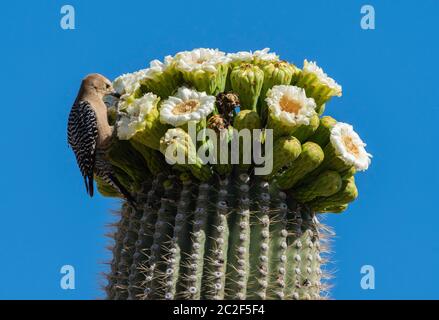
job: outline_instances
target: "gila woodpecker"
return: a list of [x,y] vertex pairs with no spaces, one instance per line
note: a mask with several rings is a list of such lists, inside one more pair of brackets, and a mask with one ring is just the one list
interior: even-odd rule
[[80,170],[85,182],[87,192],[92,198],[94,191],[94,175],[100,178],[111,186],[120,193],[134,206],[135,202],[129,191],[120,183],[113,172],[113,168],[107,157],[107,152],[110,146],[113,134],[113,127],[109,125],[107,115],[107,107],[103,101],[104,95],[117,95],[108,79],[99,74],[90,74],[83,79],[80,89],[69,115],[67,132],[69,144],[73,150]]

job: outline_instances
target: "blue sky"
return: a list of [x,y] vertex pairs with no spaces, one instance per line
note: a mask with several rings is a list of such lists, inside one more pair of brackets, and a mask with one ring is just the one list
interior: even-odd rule
[[[212,47],[227,51],[247,50],[270,47],[285,59],[301,65],[303,58],[315,60],[344,87],[343,97],[328,104],[326,111],[337,119],[351,123],[368,144],[368,149],[374,156],[370,170],[357,176],[360,197],[344,214],[328,216],[326,220],[337,232],[332,255],[336,272],[332,294],[335,299],[439,299],[437,271],[439,267],[439,239],[436,226],[439,222],[436,197],[439,172],[437,164],[438,118],[437,82],[439,52],[437,14],[439,7],[437,1],[221,1],[216,3],[205,1],[106,1],[16,1],[3,4],[0,13],[0,33],[3,43],[0,58],[3,117],[2,121],[1,158],[2,178],[0,182],[0,299],[93,299],[103,296],[98,284],[103,281],[98,273],[106,269],[101,263],[110,259],[104,248],[108,242],[104,237],[107,224],[115,219],[108,210],[117,208],[117,201],[101,197],[87,198],[73,155],[66,142],[66,120],[81,79],[86,73],[99,72],[111,78],[146,66],[149,60],[196,47]],[[61,265],[72,264],[76,271],[76,290],[62,290],[59,285]],[[76,8],[76,30],[60,29],[60,7],[69,3]],[[360,7],[372,3],[376,12],[376,30],[360,29]],[[361,290],[360,267],[373,264],[376,275],[376,290]]]

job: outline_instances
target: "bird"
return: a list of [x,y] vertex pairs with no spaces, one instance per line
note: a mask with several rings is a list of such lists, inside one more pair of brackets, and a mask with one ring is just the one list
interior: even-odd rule
[[135,207],[135,199],[117,178],[115,174],[112,166],[108,159],[108,151],[110,147],[114,131],[114,127],[109,124],[107,116],[107,107],[103,100],[104,96],[111,95],[117,98],[121,96],[114,89],[110,80],[100,74],[94,73],[86,76],[82,81],[79,91],[71,109],[68,118],[67,133],[68,143],[75,155],[78,166],[84,179],[86,191],[90,197],[93,197],[94,191],[94,177],[95,175],[107,183],[120,193],[131,205]]

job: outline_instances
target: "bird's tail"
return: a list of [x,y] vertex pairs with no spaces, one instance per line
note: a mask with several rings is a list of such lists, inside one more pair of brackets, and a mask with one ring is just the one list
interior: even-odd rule
[[93,197],[94,193],[94,181],[93,174],[92,174],[88,176],[84,176],[84,180],[86,188],[86,190],[87,194],[91,197]]
[[132,207],[137,210],[137,203],[133,196],[131,194],[115,176],[112,175],[108,178],[110,178],[112,183],[124,197],[127,201]]

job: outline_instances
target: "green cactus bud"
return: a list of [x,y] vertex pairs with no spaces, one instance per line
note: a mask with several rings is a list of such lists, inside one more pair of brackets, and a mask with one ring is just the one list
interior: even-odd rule
[[173,94],[173,92],[184,82],[181,73],[177,70],[174,62],[171,56],[166,56],[164,63],[158,60],[154,60],[150,62],[150,67],[144,70],[139,83],[140,85],[133,95],[138,98],[149,92],[153,93],[164,99]]
[[117,122],[117,135],[120,140],[128,140],[132,139],[150,148],[158,150],[160,146],[159,141],[169,127],[169,126],[160,122],[160,117],[157,105],[158,105],[159,99],[157,96],[151,93],[147,93],[142,97],[138,99],[121,100],[120,104],[122,111],[119,119]]
[[299,157],[294,161],[291,164],[287,169],[276,176],[277,183],[281,189],[289,189],[293,187],[301,180],[305,178],[307,174],[311,172],[318,167],[324,158],[324,153],[320,146],[312,142],[307,142],[302,145],[302,151]]
[[243,129],[249,129],[251,132],[253,129],[257,129],[261,128],[261,123],[260,118],[257,112],[250,110],[241,110],[234,118],[233,124],[234,128],[238,130],[239,131]]
[[305,89],[306,93],[308,97],[312,97],[315,101],[317,106],[316,111],[320,116],[323,112],[324,108],[324,104],[329,101],[332,96],[342,96],[342,88],[319,67],[317,66],[315,62],[309,62],[305,59],[303,70],[294,78],[294,82],[293,84]]
[[[253,135],[253,129],[261,129],[261,123],[260,118],[257,112],[252,110],[242,110],[235,116],[233,124],[235,129],[239,132],[245,129],[249,130],[251,135]],[[243,150],[245,149],[244,144],[244,139],[241,137],[239,137],[239,165],[242,170],[249,168],[250,164],[244,163],[244,157]],[[262,140],[262,135],[258,138]],[[251,155],[246,155],[249,156]]]
[[243,51],[235,53],[231,53],[227,55],[230,61],[229,75],[226,83],[227,92],[231,90],[230,76],[231,69],[244,63],[248,63],[251,64],[256,65],[261,68],[265,65],[274,62],[279,61],[279,56],[273,52],[269,52],[269,47],[261,50],[257,50],[253,52],[247,52]]
[[277,61],[265,64],[262,69],[264,74],[264,80],[259,100],[259,111],[262,120],[267,118],[267,104],[265,100],[267,92],[271,88],[276,85],[289,85],[291,82],[294,73],[299,71],[294,65],[289,63],[285,61]]
[[309,203],[309,206],[315,211],[319,212],[328,208],[339,207],[351,202],[356,199],[358,195],[358,191],[355,183],[355,179],[353,176],[345,180],[344,179],[341,189],[336,193],[330,196],[326,197],[318,197]]
[[265,48],[261,50],[257,50],[253,52],[245,51],[234,53],[230,53],[227,55],[230,60],[230,63],[233,67],[242,63],[252,63],[259,66],[263,66],[266,64],[275,62],[279,61],[279,57],[275,52],[270,52],[270,48]]
[[340,173],[342,180],[346,180],[355,175],[357,171],[354,166],[351,167],[341,172]]
[[325,111],[326,109],[326,105],[325,103],[320,106],[316,108],[316,111],[320,117]]
[[265,155],[273,157],[273,169],[271,174],[265,177],[265,179],[271,179],[279,170],[288,165],[292,163],[300,154],[302,150],[301,144],[299,140],[292,136],[290,137],[281,137],[275,140],[273,145],[273,149],[271,155]]
[[181,128],[174,128],[168,130],[164,136],[160,140],[160,150],[163,154],[167,162],[171,164],[178,164],[182,168],[189,170],[195,177],[201,181],[206,181],[211,177],[212,173],[210,168],[207,164],[203,164],[196,151],[195,146],[190,136]]
[[314,116],[310,118],[310,123],[307,125],[303,125],[299,126],[296,130],[293,131],[293,136],[294,136],[302,143],[308,140],[309,137],[313,135],[313,133],[317,130],[319,126],[320,120],[317,114],[314,115]]
[[176,69],[182,73],[184,81],[198,90],[198,91],[207,93],[209,95],[216,95],[219,93],[224,91],[229,67],[228,59],[223,52],[211,49],[196,49],[192,51],[179,52],[175,57],[175,63]]
[[130,140],[131,145],[141,154],[146,162],[147,166],[149,170],[153,175],[158,175],[156,174],[163,173],[168,174],[169,170],[164,158],[162,154],[158,151],[149,148],[135,140]]
[[318,197],[326,197],[330,196],[334,194],[340,190],[342,186],[342,181],[341,177],[339,173],[335,171],[327,170],[322,173],[315,178],[311,183],[303,184],[293,191],[294,198],[298,201],[305,203],[310,201]]
[[342,204],[344,205],[335,206],[326,208],[320,211],[320,213],[339,213],[343,212],[348,208],[348,204]]
[[320,119],[320,121],[319,126],[312,136],[309,137],[308,141],[310,141],[314,142],[318,144],[323,148],[326,146],[329,141],[330,135],[331,130],[333,127],[337,122],[335,119],[329,116],[325,116]]
[[232,91],[238,95],[240,103],[241,110],[251,110],[256,111],[258,99],[261,91],[264,79],[264,73],[258,66],[247,63],[245,63],[238,66],[234,67],[230,75],[231,85]]
[[135,150],[131,145],[129,141],[115,141],[111,146],[108,152],[108,156],[112,165],[119,168],[124,172],[130,177],[132,181],[136,182],[136,186],[140,186],[143,181],[145,181],[150,173],[148,170],[145,170],[146,165],[145,161],[140,153]]

